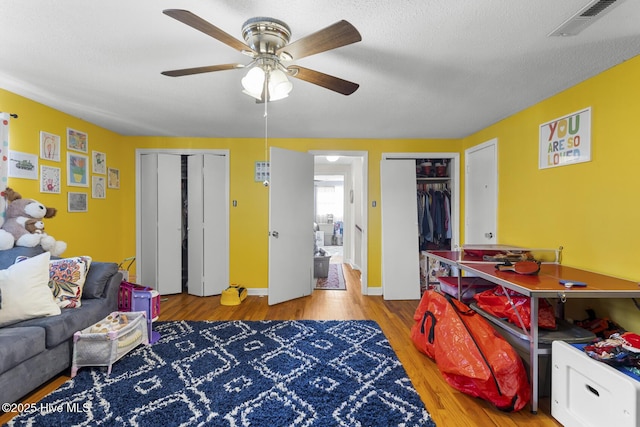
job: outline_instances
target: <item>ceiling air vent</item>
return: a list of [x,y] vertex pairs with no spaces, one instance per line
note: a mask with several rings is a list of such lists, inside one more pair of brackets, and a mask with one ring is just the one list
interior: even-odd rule
[[612,9],[616,5],[623,2],[623,0],[595,0],[590,2],[548,35],[549,36],[572,36],[577,34],[589,25]]

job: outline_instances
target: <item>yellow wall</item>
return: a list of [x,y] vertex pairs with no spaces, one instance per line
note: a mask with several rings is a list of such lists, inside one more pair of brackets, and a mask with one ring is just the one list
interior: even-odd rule
[[[640,57],[636,57],[462,140],[288,140],[270,139],[269,145],[298,150],[345,150],[368,151],[368,250],[369,286],[381,286],[380,209],[371,207],[371,200],[380,200],[379,163],[384,152],[455,152],[498,137],[499,176],[498,236],[501,243],[540,247],[564,247],[563,264],[635,280],[640,277],[637,242],[640,236],[638,174],[640,146],[637,142],[636,122],[640,114]],[[78,189],[66,187],[66,164],[41,161],[62,168],[63,185],[61,195],[39,194],[37,181],[10,179],[10,185],[27,196],[59,209],[58,217],[46,221],[47,231],[55,237],[70,243],[66,254],[89,253],[97,259],[118,261],[135,253],[135,148],[201,148],[228,149],[230,153],[230,199],[238,201],[238,208],[230,207],[230,281],[250,287],[267,287],[267,263],[268,193],[262,185],[253,181],[254,160],[264,160],[264,139],[165,138],[161,137],[125,137],[0,89],[0,111],[20,114],[20,118],[11,122],[11,149],[37,154],[40,129],[60,135],[65,146],[66,126],[89,134],[89,149],[106,152],[109,166],[121,169],[121,186],[119,190],[109,189],[105,200],[89,199],[89,213],[66,213],[66,191]],[[542,170],[538,169],[538,132],[540,124],[584,108],[592,107],[592,162]],[[629,300],[588,301],[596,305],[600,316],[609,315],[629,329],[640,330],[640,314]],[[583,307],[573,301],[570,314],[577,318],[584,317]]]
[[[38,181],[10,178],[9,185],[27,197],[37,199],[46,205],[58,208],[57,216],[46,221],[47,232],[58,239],[68,241],[69,247],[64,255],[91,254],[95,259],[119,262],[126,257],[135,255],[135,149],[227,149],[230,154],[230,199],[239,201],[236,208],[230,207],[230,281],[250,288],[266,288],[268,261],[268,190],[260,183],[254,182],[254,162],[265,159],[264,139],[179,138],[161,137],[129,137],[118,135],[33,101],[0,89],[0,111],[19,114],[19,118],[10,122],[10,149],[39,155],[39,134],[41,130],[60,135],[62,139],[62,160],[66,159],[66,127],[80,130],[88,133],[89,149],[106,153],[108,166],[120,169],[120,189],[108,189],[106,199],[89,199],[89,211],[85,213],[66,213],[67,191],[85,191],[90,194],[90,188],[70,187],[66,185],[66,164],[40,160],[40,163],[62,168],[62,194],[45,194],[39,192]],[[368,286],[381,287],[381,232],[380,207],[371,208],[371,200],[380,201],[379,163],[384,152],[458,152],[461,146],[459,140],[421,140],[269,139],[269,145],[300,151],[319,150],[368,151]],[[131,270],[135,275],[135,263]]]
[[[11,150],[39,155],[40,130],[60,136],[61,149],[60,162],[39,159],[39,164],[61,168],[61,194],[40,193],[39,180],[16,178],[8,178],[8,186],[19,192],[25,198],[36,199],[47,206],[57,208],[56,217],[45,220],[45,231],[56,239],[66,241],[69,246],[63,255],[90,255],[97,260],[111,260],[119,263],[125,256],[135,255],[127,243],[130,237],[125,234],[125,226],[133,209],[129,203],[133,198],[133,190],[130,184],[134,182],[133,168],[128,168],[123,161],[122,152],[121,136],[97,126],[14,94],[0,89],[0,111],[18,114],[18,119],[10,119],[9,145]],[[91,199],[91,187],[67,187],[67,160],[66,137],[67,127],[87,133],[89,146],[87,155],[90,163],[92,150],[106,153],[108,166],[120,170],[122,180],[120,189],[107,189],[106,199]],[[67,213],[67,195],[68,191],[88,193],[88,213]]]
[[[228,149],[230,153],[230,200],[238,200],[237,208],[230,207],[230,281],[251,288],[266,288],[268,269],[268,189],[261,184],[254,181],[254,171],[255,161],[265,160],[264,139],[220,139],[196,138],[129,137],[124,137],[123,142],[126,152],[125,157],[132,160],[132,169],[136,149]],[[381,287],[381,224],[379,203],[377,208],[371,207],[371,200],[380,201],[380,185],[379,166],[383,153],[394,152],[458,152],[460,148],[460,140],[405,140],[325,139],[269,139],[269,145],[298,151],[323,150],[357,151],[368,151],[368,283],[369,287]],[[132,251],[135,251],[135,242],[131,241]],[[131,236],[136,231],[132,227]]]
[[[640,113],[640,55],[624,63],[516,114],[465,139],[463,143],[465,149],[493,138],[498,138],[499,197],[498,214],[498,234],[500,243],[539,247],[552,247],[563,246],[563,264],[636,281],[640,279],[640,268],[638,242],[640,238],[640,180],[638,172],[640,161],[640,147],[637,124]],[[591,106],[592,123],[591,136],[591,162],[546,169],[538,169],[538,132],[541,124],[580,110]],[[598,316],[610,316],[629,329],[640,330],[640,313],[630,300],[572,302],[572,316],[577,319],[586,317],[584,306],[598,305]]]

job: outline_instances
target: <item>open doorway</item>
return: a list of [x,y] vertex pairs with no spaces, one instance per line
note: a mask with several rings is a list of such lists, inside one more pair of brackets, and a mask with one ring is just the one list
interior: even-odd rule
[[355,271],[360,280],[360,292],[365,295],[369,294],[367,275],[367,211],[366,207],[367,195],[367,153],[359,151],[312,151],[314,158],[314,194],[316,203],[321,199],[316,206],[318,216],[315,220],[317,224],[317,244],[330,254],[329,262],[333,265],[340,263],[346,268]]
[[319,174],[314,176],[315,223],[313,228],[316,232],[316,243],[318,251],[331,257],[328,263],[335,264],[343,264],[344,210],[344,175],[325,175]]

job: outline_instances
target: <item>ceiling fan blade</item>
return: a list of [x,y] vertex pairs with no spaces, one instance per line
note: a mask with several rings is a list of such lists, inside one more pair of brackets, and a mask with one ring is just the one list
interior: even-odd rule
[[256,53],[249,46],[242,42],[205,20],[186,10],[176,9],[165,9],[163,13],[208,35],[243,53]]
[[326,88],[344,95],[349,95],[356,91],[359,87],[359,84],[348,81],[323,73],[295,65],[287,67],[291,76]]
[[207,66],[165,71],[164,70],[161,74],[172,77],[176,77],[203,73],[219,71],[229,70],[233,69],[244,68],[245,66],[241,64],[223,64],[221,65]]
[[285,54],[296,60],[305,57],[361,41],[362,37],[356,28],[344,19],[332,25],[280,48],[277,52],[277,55]]

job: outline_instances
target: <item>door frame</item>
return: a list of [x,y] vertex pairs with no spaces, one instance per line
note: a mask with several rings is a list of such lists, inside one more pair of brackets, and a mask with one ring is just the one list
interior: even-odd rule
[[452,213],[451,224],[452,228],[451,249],[459,248],[460,242],[460,193],[461,189],[460,184],[460,153],[448,152],[426,152],[422,153],[411,152],[407,153],[382,153],[382,160],[395,159],[419,159],[428,158],[449,159],[451,163],[450,175],[451,185],[451,209]]
[[[362,165],[362,172],[361,179],[362,185],[360,197],[362,214],[362,241],[361,254],[362,258],[361,262],[358,266],[361,273],[361,291],[362,295],[369,295],[368,280],[368,211],[367,207],[368,195],[368,151],[332,150],[310,150],[309,153],[315,156],[320,156],[335,155],[349,157],[357,157],[361,159]],[[350,195],[345,186],[345,202],[344,206],[349,206],[348,196]],[[356,224],[347,224],[345,221],[344,227],[350,227],[350,230],[354,230],[352,234],[356,231]],[[352,165],[349,169],[352,174]]]
[[[140,172],[141,168],[140,161],[142,155],[149,154],[168,154],[179,155],[210,154],[224,156],[225,160],[226,175],[224,184],[225,188],[226,215],[225,219],[226,225],[226,237],[225,248],[229,249],[229,224],[230,220],[229,215],[230,178],[229,161],[229,149],[181,149],[157,148],[155,149],[135,149],[135,179],[136,233],[136,254],[137,270],[141,268],[141,255],[142,249],[141,226],[143,220],[141,217],[141,179]],[[227,275],[229,275],[229,263],[227,266]]]
[[[493,206],[494,216],[493,220],[494,222],[493,241],[498,242],[497,228],[498,218],[498,142],[498,138],[497,137],[469,148],[465,150],[465,217],[464,221],[465,227],[465,237],[467,234],[467,227],[469,223],[468,219],[468,215],[470,203],[467,190],[469,187],[469,183],[473,178],[471,173],[469,173],[468,160],[470,153],[492,146],[494,147],[494,165],[493,176],[495,184],[494,195],[495,205]],[[467,242],[466,236],[464,241]]]

